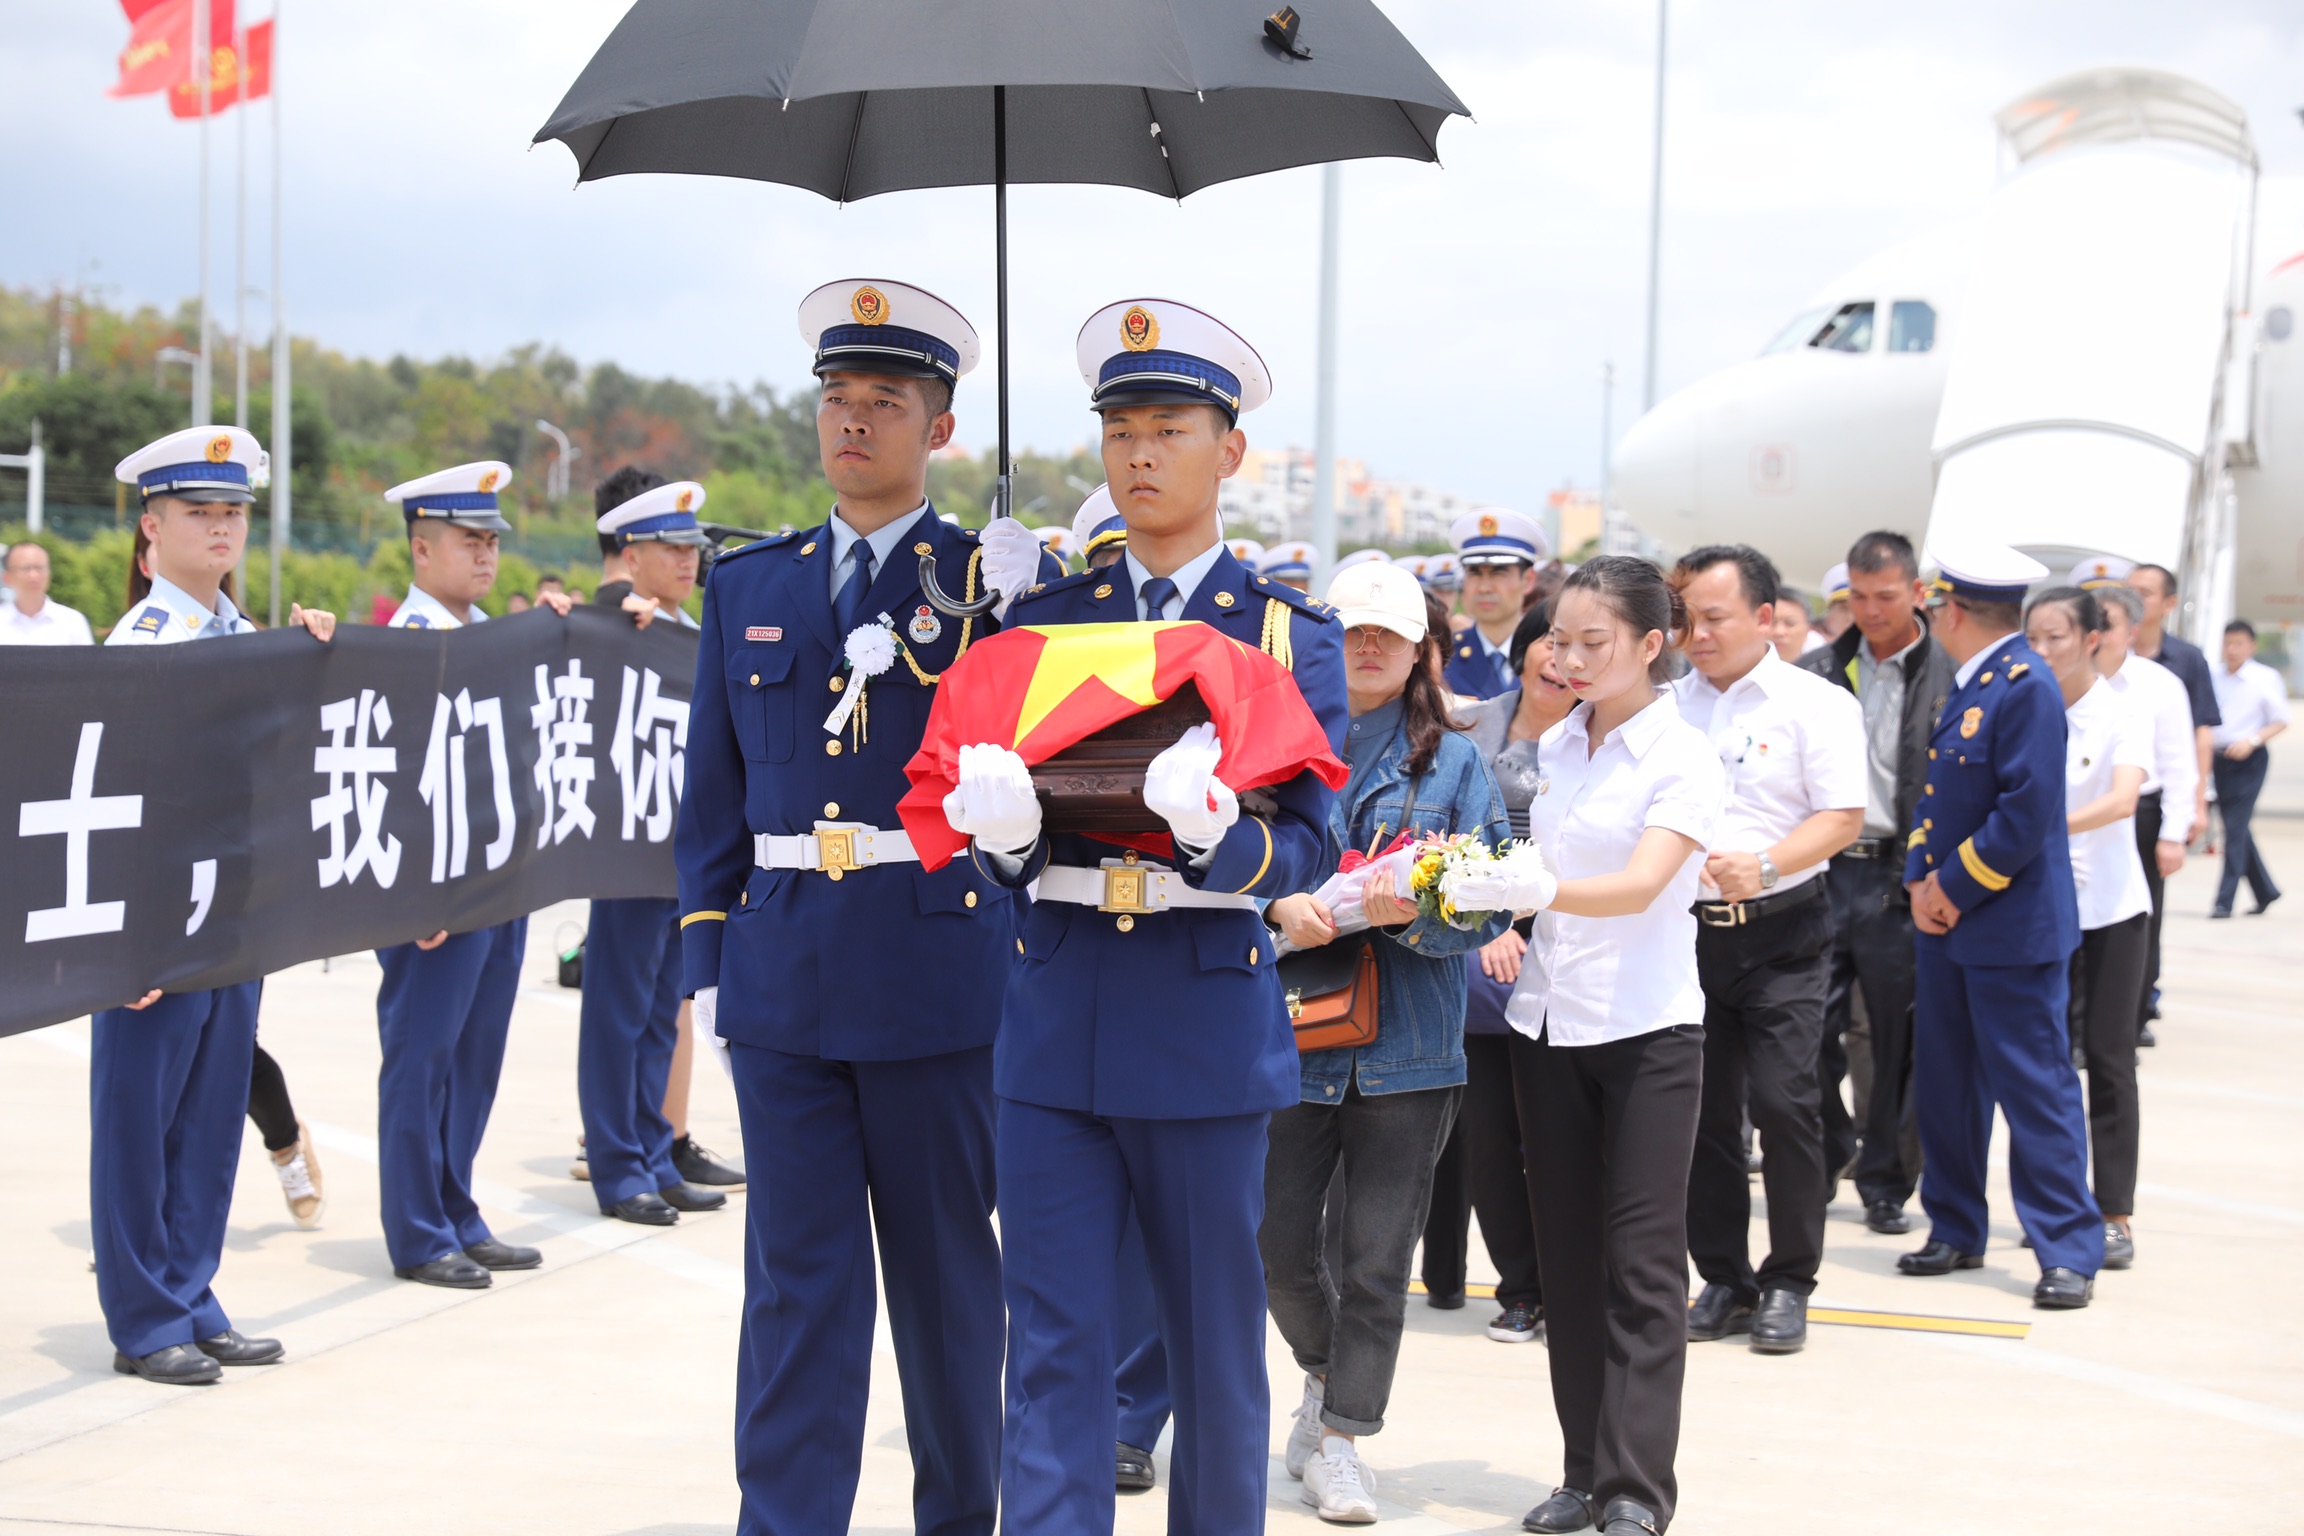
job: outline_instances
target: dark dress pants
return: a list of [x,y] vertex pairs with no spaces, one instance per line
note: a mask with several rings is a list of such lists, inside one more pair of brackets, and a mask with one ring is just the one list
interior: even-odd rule
[[1620,1495],[1636,1499],[1668,1524],[1676,1501],[1676,1456],[1687,1345],[1686,1188],[1701,1098],[1703,1028],[1689,1023],[1602,1044],[1562,1047],[1516,1034],[1510,1042],[1527,1148],[1548,1323],[1550,1376],[1564,1445],[1563,1482],[1606,1501]]
[[2225,855],[2215,902],[2217,911],[2231,911],[2240,882],[2245,879],[2259,908],[2280,895],[2252,835],[2253,812],[2268,771],[2268,752],[2260,747],[2247,758],[2237,762],[2219,752],[2212,759],[2212,773],[2224,826]]
[[2086,931],[2072,961],[2070,1015],[2073,1041],[2086,1062],[2088,1116],[2096,1203],[2104,1213],[2124,1215],[2133,1213],[2140,1143],[2140,1111],[2136,1059],[2139,1024],[2134,999],[2141,989],[2148,935],[2148,914],[2140,913],[2122,921]]
[[[1819,898],[1741,926],[1698,928],[1697,959],[1706,1002],[1701,1110],[1688,1185],[1688,1240],[1697,1271],[1709,1283],[1727,1284],[1747,1303],[1769,1288],[1812,1293],[1821,1259],[1827,1197],[1817,1067],[1828,979],[1831,920],[1828,902]],[[1764,1148],[1763,1179],[1767,1200],[1771,1252],[1756,1273],[1749,1257],[1750,1185],[1741,1132],[1747,1110]]]
[[[1827,1003],[1827,1032],[1843,1035],[1851,1020],[1852,989],[1861,987],[1872,1049],[1871,1092],[1856,1108],[1863,1143],[1853,1178],[1859,1197],[1868,1205],[1882,1200],[1900,1208],[1910,1199],[1920,1175],[1921,1155],[1912,1097],[1913,1015],[1915,992],[1914,932],[1899,859],[1856,859],[1843,856],[1832,861],[1827,871],[1835,934]],[[1837,1098],[1837,1082],[1826,1089]]]
[[[1466,1034],[1467,1080],[1453,1130],[1434,1174],[1431,1207],[1424,1229],[1420,1275],[1429,1294],[1460,1294],[1465,1284],[1470,1212],[1477,1211],[1483,1240],[1499,1278],[1496,1294],[1498,1306],[1521,1304],[1542,1308],[1542,1292],[1519,1121],[1510,1068],[1509,1033]],[[1477,970],[1477,954],[1468,957]],[[1475,978],[1475,991],[1486,978]]]
[[1115,1389],[1118,1413],[1116,1437],[1118,1442],[1149,1452],[1155,1447],[1172,1413],[1165,1347],[1159,1333],[1157,1306],[1141,1225],[1131,1207],[1124,1224],[1116,1265],[1116,1305],[1114,1320]]
[[2158,790],[2140,796],[2134,819],[2138,850],[2150,893],[2151,907],[2147,917],[2143,969],[2138,1006],[2139,1029],[2155,1016],[2154,1007],[2159,983],[2161,939],[2165,901],[2165,881],[2158,862],[2157,846],[2164,823],[2163,796]]
[[583,964],[577,1067],[580,1109],[593,1192],[603,1211],[636,1195],[664,1190],[682,1182],[672,1156],[674,1130],[662,1110],[676,1045],[682,961],[677,900],[646,897],[592,901]]

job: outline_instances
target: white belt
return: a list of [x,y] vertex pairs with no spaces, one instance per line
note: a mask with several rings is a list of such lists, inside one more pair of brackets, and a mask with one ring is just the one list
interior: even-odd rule
[[1106,860],[1096,869],[1050,864],[1039,874],[1036,899],[1069,902],[1116,913],[1145,914],[1176,908],[1211,908],[1256,911],[1256,901],[1249,896],[1208,892],[1189,886],[1179,873],[1159,865],[1129,860]]
[[916,862],[919,858],[907,834],[861,824],[820,822],[812,833],[789,835],[762,834],[755,836],[755,863],[763,869],[820,870],[836,881],[846,872],[883,863]]

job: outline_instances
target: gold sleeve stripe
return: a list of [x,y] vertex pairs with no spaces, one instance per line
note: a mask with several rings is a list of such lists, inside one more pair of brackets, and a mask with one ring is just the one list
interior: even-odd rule
[[1986,889],[1993,892],[2004,891],[2011,883],[2011,877],[2002,875],[1990,868],[1975,852],[1972,838],[1959,845],[1958,852],[1963,865],[1971,876]]
[[692,924],[702,921],[725,921],[728,914],[724,911],[700,911],[683,916],[680,926],[684,929]]
[[1926,833],[1924,829],[1915,829],[1910,835],[1907,845],[1908,849],[1920,847],[1926,843]]
[[1252,890],[1268,871],[1273,858],[1274,846],[1270,826],[1262,817],[1250,817],[1264,833],[1264,854],[1259,868],[1249,882],[1243,885],[1236,894],[1244,894]]

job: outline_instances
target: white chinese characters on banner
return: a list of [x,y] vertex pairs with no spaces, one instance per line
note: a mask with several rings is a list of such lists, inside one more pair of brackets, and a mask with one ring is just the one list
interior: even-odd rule
[[497,834],[484,851],[487,870],[499,869],[509,860],[515,835],[515,817],[501,700],[493,697],[474,702],[467,688],[453,695],[439,694],[418,788],[423,801],[431,808],[433,824],[432,882],[437,883],[466,874],[470,841],[465,744],[468,733],[477,726],[486,729]]
[[64,836],[64,906],[28,911],[26,920],[25,943],[124,931],[125,901],[88,901],[90,839],[93,832],[138,829],[141,825],[142,795],[95,796],[95,774],[104,726],[96,721],[82,724],[67,799],[21,802],[19,809],[19,836],[25,838],[55,835]]
[[689,703],[663,694],[656,669],[624,667],[617,725],[609,760],[618,773],[622,794],[622,837],[629,842],[644,823],[648,842],[663,842],[671,833],[683,784],[685,744],[688,732]]
[[[347,698],[321,706],[321,726],[331,739],[314,750],[314,772],[327,776],[328,790],[311,801],[312,830],[329,830],[329,851],[316,861],[321,889],[355,881],[365,868],[380,888],[389,889],[395,881],[402,853],[399,839],[381,834],[388,789],[373,776],[397,772],[397,749],[377,744],[390,733],[392,718],[387,700],[373,689],[363,689],[357,699]],[[347,848],[346,818],[356,819],[357,831]]]
[[531,724],[538,734],[538,754],[533,776],[544,807],[537,831],[536,847],[541,849],[563,841],[578,830],[589,839],[597,820],[587,801],[597,766],[589,750],[595,741],[588,713],[595,691],[595,680],[582,674],[579,658],[569,658],[566,673],[554,677],[544,663],[535,667],[537,702],[530,707]]

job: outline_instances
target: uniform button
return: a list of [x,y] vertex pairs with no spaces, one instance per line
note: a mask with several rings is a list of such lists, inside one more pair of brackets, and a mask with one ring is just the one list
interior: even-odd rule
[[1410,934],[1407,941],[1412,945],[1420,944],[1421,934]]
[[829,681],[829,690],[836,693],[841,692],[844,686],[844,679],[835,675]]
[[826,741],[825,750],[828,756],[837,756],[841,754],[842,744],[837,740]]
[[1123,913],[1116,918],[1116,927],[1119,932],[1124,933],[1132,932],[1135,922],[1133,915]]
[[1260,957],[1260,949],[1256,946],[1252,946],[1249,951],[1248,957],[1251,967],[1255,966],[1259,963]]
[[1098,599],[1108,598],[1114,590],[1109,583],[1100,585],[1093,591],[1092,596]]
[[1932,795],[1934,791],[1933,785],[1929,784],[1924,787],[1924,794]]
[[755,673],[750,675],[749,681],[751,686],[758,687],[761,681],[759,674]]
[[1218,592],[1214,598],[1214,602],[1221,608],[1228,608],[1234,605],[1235,598],[1231,592]]
[[1936,749],[1930,748],[1928,756],[1931,761],[1935,760],[1938,754]]
[[976,891],[970,890],[964,894],[964,906],[972,909],[978,905],[978,897]]
[[824,815],[829,819],[837,819],[840,814],[840,807],[837,802],[827,802],[824,807]]
[[1026,951],[1024,941],[1020,938],[1016,940],[1016,948],[1019,955],[1023,955]]

